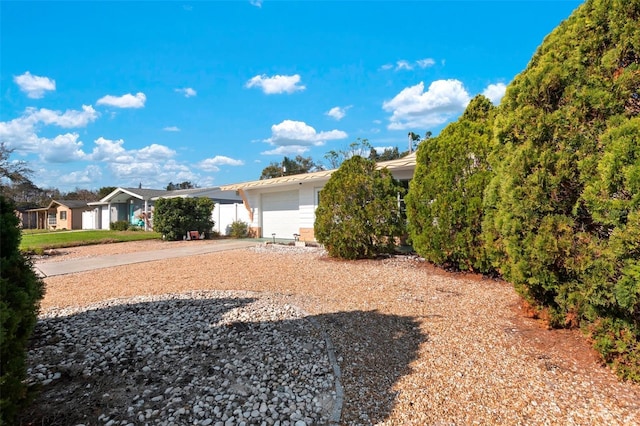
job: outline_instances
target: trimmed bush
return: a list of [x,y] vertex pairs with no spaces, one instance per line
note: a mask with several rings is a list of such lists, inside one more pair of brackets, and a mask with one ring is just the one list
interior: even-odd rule
[[377,170],[374,161],[355,156],[342,163],[339,169],[334,172],[320,193],[320,201],[316,213],[314,228],[316,238],[327,250],[331,256],[347,259],[372,258],[381,254],[393,252],[396,246],[396,240],[405,233],[405,221],[398,205],[398,194],[402,195],[405,191],[399,182],[395,180],[388,169]]
[[0,257],[0,424],[14,424],[17,415],[28,399],[28,389],[24,382],[26,375],[26,357],[28,340],[36,324],[40,301],[44,295],[44,283],[34,272],[30,259],[24,256],[19,249],[21,233],[13,202],[0,195],[0,234],[2,238]]
[[111,222],[110,225],[110,230],[115,231],[125,231],[129,229],[130,225],[129,221],[123,220],[119,220],[121,221]]
[[406,198],[408,227],[414,250],[428,260],[439,265],[460,270],[470,270],[488,272],[489,268],[480,234],[483,212],[483,193],[492,175],[487,157],[491,149],[492,127],[496,109],[486,97],[480,95],[473,99],[460,119],[446,127],[439,136],[425,141],[418,146],[416,169]]
[[186,198],[177,197],[175,198],[162,198],[157,200],[155,204],[154,217],[154,231],[161,233],[168,240],[182,240],[189,231],[197,231],[201,233],[209,234],[215,223],[211,218],[215,204],[211,199],[206,197]]
[[229,235],[233,238],[247,238],[249,235],[249,228],[247,223],[243,221],[235,221],[231,223],[230,228]]

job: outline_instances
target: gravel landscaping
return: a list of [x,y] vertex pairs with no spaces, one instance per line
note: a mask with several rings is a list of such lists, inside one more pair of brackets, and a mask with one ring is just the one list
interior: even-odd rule
[[[340,423],[345,425],[502,424],[573,424],[640,425],[640,386],[619,381],[611,371],[600,364],[589,344],[577,331],[549,330],[528,315],[510,284],[469,274],[449,274],[411,257],[345,262],[327,258],[322,250],[262,245],[253,248],[124,266],[46,278],[47,291],[30,353],[30,381],[41,384],[41,392],[24,417],[24,424],[98,425],[189,424],[303,425]],[[144,242],[69,249],[47,261],[139,250],[171,249],[172,243]],[[187,244],[210,244],[216,242],[200,241]]]

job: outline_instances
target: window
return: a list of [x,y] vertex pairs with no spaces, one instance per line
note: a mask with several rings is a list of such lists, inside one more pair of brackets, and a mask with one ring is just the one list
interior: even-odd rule
[[61,211],[60,214],[60,220],[66,220],[67,218],[67,211]]

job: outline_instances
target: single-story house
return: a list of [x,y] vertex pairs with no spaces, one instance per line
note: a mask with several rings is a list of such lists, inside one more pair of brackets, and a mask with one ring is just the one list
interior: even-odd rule
[[[265,238],[292,239],[298,238],[302,241],[315,241],[314,231],[315,211],[318,206],[320,192],[336,169],[330,170],[227,185],[223,185],[219,188],[224,191],[236,191],[242,198],[243,203],[248,213],[250,230],[257,236]],[[416,152],[399,159],[377,163],[377,169],[387,168],[397,180],[408,181],[412,179],[416,163]]]
[[223,235],[227,233],[228,226],[235,220],[241,220],[248,221],[248,215],[243,209],[238,207],[242,202],[242,198],[234,191],[225,191],[217,187],[174,190],[163,190],[139,188],[117,188],[99,201],[88,203],[92,209],[85,214],[84,229],[109,229],[112,222],[121,221],[127,221],[131,224],[143,227],[147,230],[153,229],[153,213],[155,201],[160,198],[191,197],[206,197],[212,199],[216,204],[211,216],[215,223],[215,230]]
[[83,229],[83,213],[90,208],[86,201],[74,200],[52,200],[47,207],[31,209],[25,211],[23,217],[23,226],[25,226],[25,220],[28,222],[26,226],[30,228],[56,230],[68,230]]

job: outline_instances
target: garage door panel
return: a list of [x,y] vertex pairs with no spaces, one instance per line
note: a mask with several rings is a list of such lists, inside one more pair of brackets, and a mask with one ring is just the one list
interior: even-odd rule
[[275,233],[277,238],[293,239],[293,234],[299,232],[299,195],[297,190],[290,191],[262,194],[262,211],[263,237],[270,237]]

